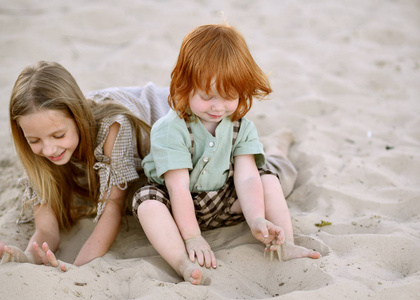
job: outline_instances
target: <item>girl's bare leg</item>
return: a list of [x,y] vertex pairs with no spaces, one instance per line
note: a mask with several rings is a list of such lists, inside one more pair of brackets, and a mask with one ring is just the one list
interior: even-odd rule
[[184,242],[181,236],[177,226],[171,214],[165,205],[155,200],[144,201],[139,207],[137,211],[140,223],[146,235],[151,243],[158,252],[184,280],[196,285],[204,284],[206,281],[205,275],[202,271],[207,272],[196,263],[191,262],[187,254]]

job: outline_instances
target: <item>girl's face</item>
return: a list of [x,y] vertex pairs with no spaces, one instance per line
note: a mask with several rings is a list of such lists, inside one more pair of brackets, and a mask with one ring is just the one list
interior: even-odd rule
[[190,96],[189,103],[191,111],[200,119],[202,123],[209,131],[213,133],[219,122],[224,118],[232,114],[236,111],[239,102],[239,98],[229,99],[225,99],[221,97],[218,93],[214,87],[211,91],[208,95],[207,93],[201,90],[196,91],[195,93]]
[[79,135],[77,126],[74,120],[61,111],[46,109],[27,115],[20,117],[18,121],[26,139],[32,150],[37,155],[42,156],[48,159],[56,165],[64,165],[69,161],[73,154],[79,143]]

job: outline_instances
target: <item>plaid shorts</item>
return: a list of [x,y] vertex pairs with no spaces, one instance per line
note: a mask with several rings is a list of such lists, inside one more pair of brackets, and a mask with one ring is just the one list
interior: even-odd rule
[[[237,213],[231,212],[231,207],[237,199],[237,196],[233,180],[233,171],[230,171],[227,181],[222,188],[216,191],[206,191],[192,194],[195,210],[196,217],[201,230],[206,230],[225,226],[234,225],[243,222],[245,219],[242,213]],[[155,200],[161,202],[171,211],[171,204],[168,192],[165,186],[159,185],[151,182],[150,184],[139,189],[133,197],[133,212],[137,217],[137,209],[142,202],[148,200]],[[276,173],[266,169],[259,169],[260,175],[271,174],[278,177]]]

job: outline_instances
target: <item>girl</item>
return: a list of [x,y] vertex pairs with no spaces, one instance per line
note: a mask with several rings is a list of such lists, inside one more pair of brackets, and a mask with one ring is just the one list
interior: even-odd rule
[[[91,93],[85,98],[73,77],[67,70],[57,63],[41,61],[24,69],[18,78],[13,89],[10,102],[10,121],[13,139],[19,157],[27,174],[26,189],[24,196],[24,206],[33,205],[36,229],[25,251],[0,243],[0,254],[3,262],[9,260],[56,266],[60,264],[63,271],[67,270],[64,264],[59,263],[52,252],[58,249],[60,241],[59,229],[70,229],[78,218],[91,214],[93,208],[97,205],[96,227],[81,249],[73,264],[82,265],[106,253],[115,239],[120,229],[121,217],[128,198],[128,187],[140,180],[141,160],[149,150],[149,139],[150,125],[167,112],[169,108],[166,102],[168,89],[158,89],[151,84],[143,88],[112,88]],[[91,203],[90,207],[77,205],[76,199],[86,199]]]
[[[199,265],[208,268],[216,268],[216,258],[210,246],[201,234],[201,230],[235,224],[246,220],[254,237],[266,245],[266,251],[276,251],[285,240],[282,250],[283,259],[302,257],[318,258],[320,253],[294,245],[291,220],[278,175],[287,195],[291,191],[296,175],[295,170],[286,157],[293,136],[287,134],[279,136],[269,151],[278,146],[283,146],[276,151],[277,156],[267,165],[262,146],[258,139],[257,131],[253,123],[244,117],[251,107],[253,98],[262,98],[272,92],[268,79],[254,61],[242,36],[232,27],[224,25],[204,25],[193,30],[183,39],[177,63],[171,75],[169,103],[172,109],[167,115],[154,124],[151,134],[151,153],[143,160],[142,165],[151,184],[140,189],[133,198],[133,209],[151,243],[165,260],[186,280],[194,284],[205,283],[204,269],[194,264],[197,259]],[[270,165],[280,171],[280,175],[268,169]]]

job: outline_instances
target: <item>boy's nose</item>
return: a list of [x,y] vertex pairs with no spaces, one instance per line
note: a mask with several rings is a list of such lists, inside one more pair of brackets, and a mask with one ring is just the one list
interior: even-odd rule
[[213,103],[212,107],[214,111],[219,111],[223,110],[224,104],[223,106],[223,101],[220,99],[215,99]]

